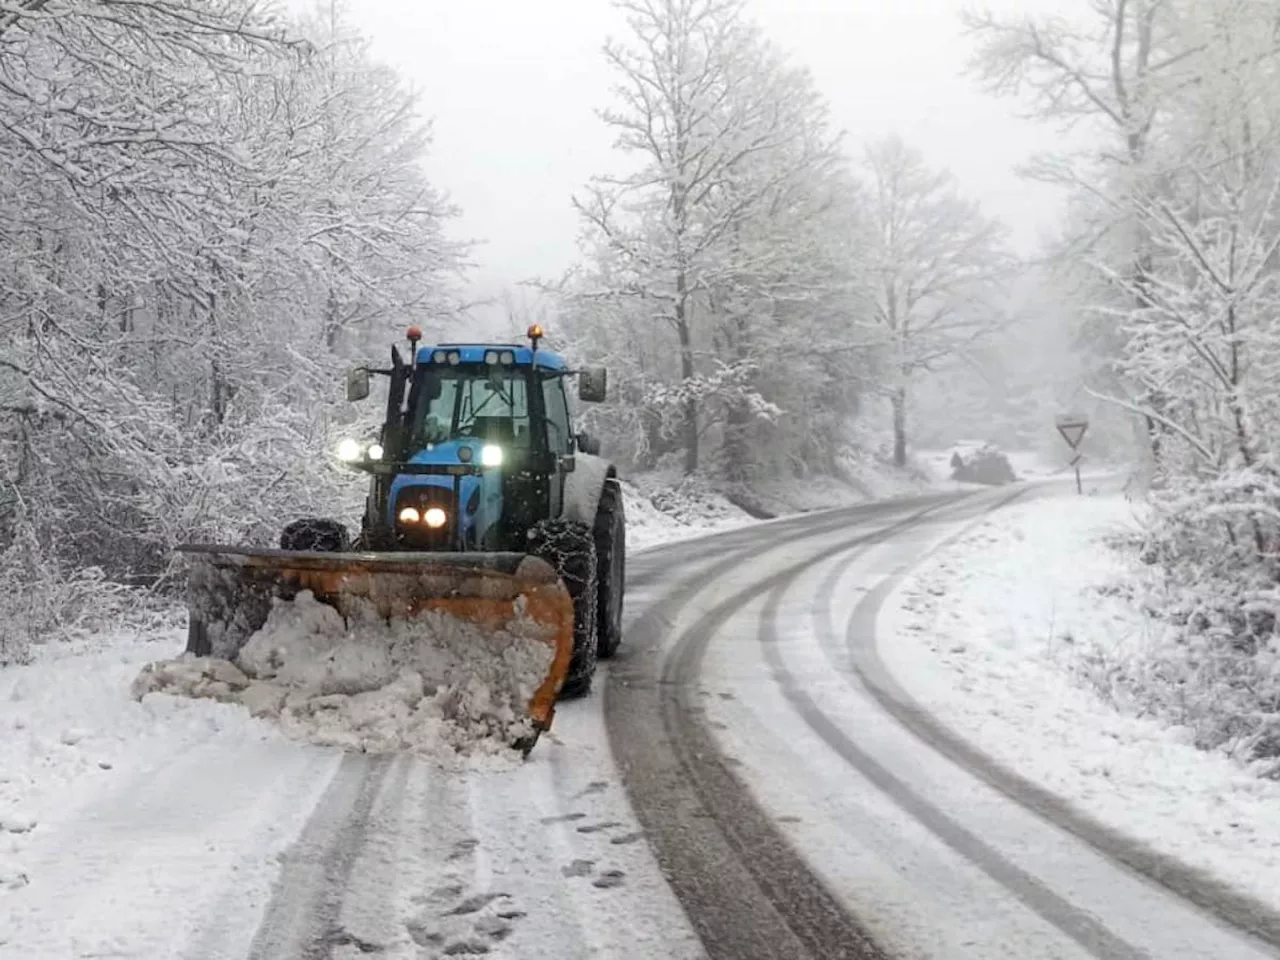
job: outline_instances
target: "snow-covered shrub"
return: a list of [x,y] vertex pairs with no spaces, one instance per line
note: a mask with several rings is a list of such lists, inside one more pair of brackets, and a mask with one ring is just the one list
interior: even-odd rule
[[0,554],[0,665],[25,662],[33,644],[74,639],[102,630],[143,629],[167,622],[165,606],[144,591],[111,581],[99,567],[74,567],[51,559],[29,526],[21,527],[10,546]]
[[1251,469],[1232,473],[1209,483],[1170,487],[1154,502],[1148,534],[1142,545],[1128,545],[1151,570],[1150,581],[1133,597],[1157,620],[1153,641],[1118,656],[1114,651],[1085,651],[1081,666],[1090,681],[1106,694],[1191,731],[1199,748],[1222,750],[1254,765],[1262,775],[1280,776],[1280,635],[1276,630],[1280,608],[1280,476],[1267,469]]
[[951,457],[952,479],[960,482],[977,483],[987,485],[1002,485],[1014,482],[1017,478],[1008,457],[991,444],[985,444],[975,450],[955,451]]

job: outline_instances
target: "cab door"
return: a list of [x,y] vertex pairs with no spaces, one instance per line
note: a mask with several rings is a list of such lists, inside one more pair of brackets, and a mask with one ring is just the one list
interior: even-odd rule
[[550,516],[559,517],[563,514],[566,468],[573,454],[573,443],[563,376],[542,376],[542,395],[546,426],[546,434],[549,457],[549,479]]

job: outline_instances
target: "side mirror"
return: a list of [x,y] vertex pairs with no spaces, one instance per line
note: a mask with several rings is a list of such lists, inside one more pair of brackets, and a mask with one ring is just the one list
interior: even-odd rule
[[577,433],[576,439],[578,449],[585,454],[598,456],[600,454],[601,446],[599,439],[584,431]]
[[581,401],[591,403],[602,402],[606,399],[607,389],[607,369],[602,366],[599,367],[585,368],[579,372],[578,396]]
[[346,392],[347,400],[351,402],[361,401],[370,395],[370,377],[368,369],[362,366],[353,366],[346,372]]

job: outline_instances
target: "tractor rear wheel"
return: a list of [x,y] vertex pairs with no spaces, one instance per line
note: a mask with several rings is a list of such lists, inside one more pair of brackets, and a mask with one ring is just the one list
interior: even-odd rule
[[608,659],[615,654],[622,640],[622,622],[625,582],[625,519],[623,498],[617,481],[605,484],[597,511],[594,534],[598,563],[598,628],[597,646],[599,659]]
[[553,566],[566,585],[574,604],[574,650],[568,673],[560,694],[561,699],[582,696],[589,692],[597,661],[597,555],[591,528],[581,523],[560,519],[551,519],[538,522],[529,532],[528,552],[545,560]]
[[346,552],[351,548],[350,538],[345,525],[336,520],[324,518],[303,518],[288,524],[282,531],[280,537],[280,549],[290,551]]

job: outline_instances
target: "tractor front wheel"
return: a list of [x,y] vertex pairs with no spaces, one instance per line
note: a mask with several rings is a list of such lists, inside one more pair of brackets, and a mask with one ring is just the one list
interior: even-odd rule
[[346,552],[351,548],[351,541],[345,525],[336,520],[324,518],[303,518],[288,524],[282,531],[280,537],[280,549],[290,551]]
[[539,521],[529,532],[528,552],[550,563],[564,582],[573,601],[574,609],[574,650],[568,673],[560,694],[561,699],[579,697],[589,692],[597,661],[597,555],[592,530],[588,525],[561,519]]

